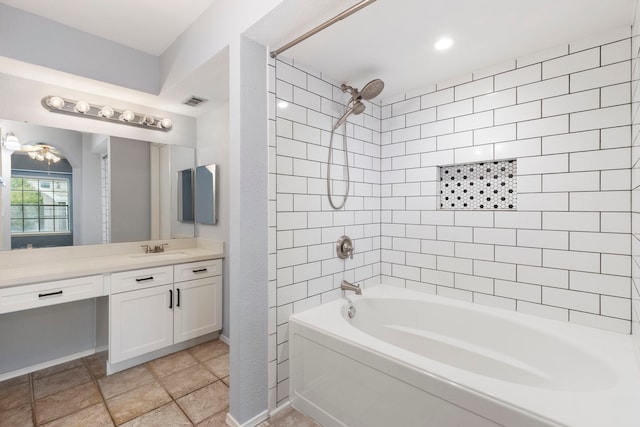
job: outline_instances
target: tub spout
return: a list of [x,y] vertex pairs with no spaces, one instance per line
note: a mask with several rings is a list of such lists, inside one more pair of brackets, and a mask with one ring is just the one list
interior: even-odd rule
[[362,291],[359,285],[357,284],[352,284],[345,280],[342,280],[341,285],[341,289],[343,290],[347,290],[354,291],[356,295],[362,295]]

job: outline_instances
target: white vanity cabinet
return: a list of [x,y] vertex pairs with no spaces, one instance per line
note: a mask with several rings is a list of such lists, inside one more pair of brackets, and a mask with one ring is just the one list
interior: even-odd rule
[[103,295],[103,275],[93,275],[91,276],[83,277],[54,281],[38,283],[29,285],[0,288],[0,314],[42,307],[74,301],[98,297]]
[[174,319],[174,331],[173,336],[174,344],[222,329],[222,278],[221,274],[222,264],[221,260],[212,260],[178,265],[174,266],[174,288],[175,296]]
[[221,260],[209,260],[197,262],[115,273],[111,275],[109,354],[109,364],[117,363],[161,349],[186,340],[220,330],[222,326],[222,299]]

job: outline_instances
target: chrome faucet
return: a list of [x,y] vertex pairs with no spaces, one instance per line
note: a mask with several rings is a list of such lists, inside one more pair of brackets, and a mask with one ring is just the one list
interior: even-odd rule
[[344,290],[354,291],[356,295],[362,295],[362,291],[359,285],[357,284],[352,284],[345,280],[342,280],[340,288]]
[[166,246],[168,246],[168,243],[163,243],[159,244],[154,244],[156,245],[145,244],[140,246],[145,249],[145,253],[159,253],[164,252],[165,245]]
[[168,243],[163,243],[159,244],[155,244],[153,249],[152,252],[157,253],[164,252],[165,248],[165,246],[168,246]]

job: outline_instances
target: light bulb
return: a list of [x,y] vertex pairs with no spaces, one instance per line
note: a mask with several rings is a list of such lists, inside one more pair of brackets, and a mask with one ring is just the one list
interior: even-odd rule
[[144,116],[141,118],[139,123],[143,125],[153,125],[153,124],[155,120],[153,117],[149,116]]
[[40,161],[44,161],[45,159],[44,155],[41,153],[37,153],[35,157],[36,160]]
[[440,39],[434,44],[434,48],[438,50],[444,50],[448,49],[453,46],[454,43],[452,39],[445,37]]
[[3,144],[5,149],[13,151],[16,151],[21,149],[21,145],[19,140],[16,135],[11,132],[8,132],[5,136],[4,140],[4,144]]
[[171,129],[173,125],[171,119],[167,118],[164,118],[159,121],[159,127],[163,129]]
[[30,151],[27,153],[30,158],[32,159],[36,159],[38,153],[34,151]]
[[135,119],[135,115],[132,111],[126,110],[120,114],[119,119],[126,122],[129,122]]
[[98,113],[99,116],[102,117],[107,118],[107,119],[112,117],[114,115],[114,111],[111,107],[107,106],[103,106]]
[[85,101],[78,101],[74,107],[74,111],[83,114],[87,113],[90,109],[90,104]]
[[62,98],[55,96],[51,96],[47,101],[47,105],[48,105],[52,108],[60,110],[61,109],[65,106],[65,102]]

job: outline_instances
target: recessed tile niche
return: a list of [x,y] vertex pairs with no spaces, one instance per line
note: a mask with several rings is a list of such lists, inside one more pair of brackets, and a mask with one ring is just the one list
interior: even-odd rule
[[447,210],[516,210],[517,194],[517,160],[505,160],[504,161],[484,162],[446,166],[440,166],[440,209]]

